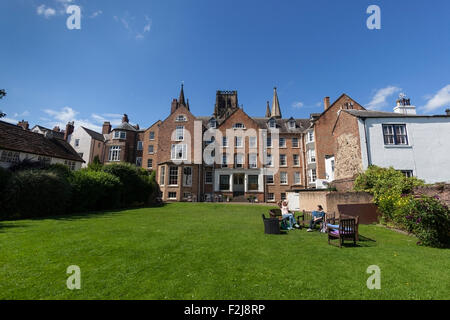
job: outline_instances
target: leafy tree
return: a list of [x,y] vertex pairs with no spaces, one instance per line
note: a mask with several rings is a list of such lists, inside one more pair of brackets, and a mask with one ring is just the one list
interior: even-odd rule
[[[5,95],[6,97],[6,91],[4,89],[0,89],[0,99],[2,99]],[[0,118],[2,118],[6,116],[7,115],[0,110]]]

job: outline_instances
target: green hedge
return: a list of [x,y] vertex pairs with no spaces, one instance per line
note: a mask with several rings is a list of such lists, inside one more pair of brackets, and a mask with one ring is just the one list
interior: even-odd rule
[[73,189],[73,192],[71,209],[77,212],[108,209],[117,208],[120,204],[120,190],[122,186],[120,180],[116,176],[100,171],[89,171],[84,169],[74,173],[70,181]]
[[52,215],[61,215],[66,214],[70,203],[71,195],[71,187],[68,181],[63,177],[53,172],[45,170],[23,170],[15,173],[8,181],[3,198],[6,209],[6,216],[14,218],[23,218],[42,217]]
[[39,166],[27,162],[18,164],[11,170],[0,169],[0,218],[30,218],[98,210],[111,209],[137,205],[146,205],[155,203],[159,189],[154,176],[143,169],[130,164],[117,164],[104,166],[98,162],[89,168],[73,172],[66,166],[61,164],[46,166]]
[[103,166],[103,172],[111,174],[119,178],[122,185],[121,190],[121,204],[124,206],[146,204],[151,203],[151,196],[153,192],[154,186],[152,183],[150,174],[144,169],[131,164],[112,164]]

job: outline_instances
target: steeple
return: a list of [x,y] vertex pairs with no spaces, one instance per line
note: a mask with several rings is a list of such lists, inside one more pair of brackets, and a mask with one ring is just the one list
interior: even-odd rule
[[190,110],[189,101],[189,99],[187,99],[186,107],[189,111]]
[[184,85],[183,82],[181,85],[181,89],[178,101],[180,105],[186,106],[186,104],[184,94]]
[[269,101],[267,101],[266,113],[265,116],[266,118],[270,118],[271,116],[270,108],[269,103]]
[[277,93],[277,89],[278,88],[274,87],[274,94],[273,98],[272,107],[271,116],[276,118],[280,118],[282,117],[280,107],[278,98]]

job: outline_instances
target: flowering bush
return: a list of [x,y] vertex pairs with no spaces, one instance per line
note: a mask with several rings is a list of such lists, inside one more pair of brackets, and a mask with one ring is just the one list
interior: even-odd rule
[[419,239],[421,244],[428,246],[441,247],[450,245],[450,211],[448,207],[440,202],[438,197],[431,197],[423,196],[419,198],[415,198],[409,197],[405,205],[398,210],[402,213],[398,215],[398,219],[397,223],[401,223],[405,227],[407,231],[416,235]]

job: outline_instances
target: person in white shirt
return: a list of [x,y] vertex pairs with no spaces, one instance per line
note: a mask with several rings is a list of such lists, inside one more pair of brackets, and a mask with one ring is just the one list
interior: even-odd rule
[[299,227],[295,220],[294,214],[290,213],[288,207],[288,202],[287,200],[283,200],[281,204],[281,208],[282,218],[288,220],[290,225],[289,230],[292,230],[294,226],[297,228]]

